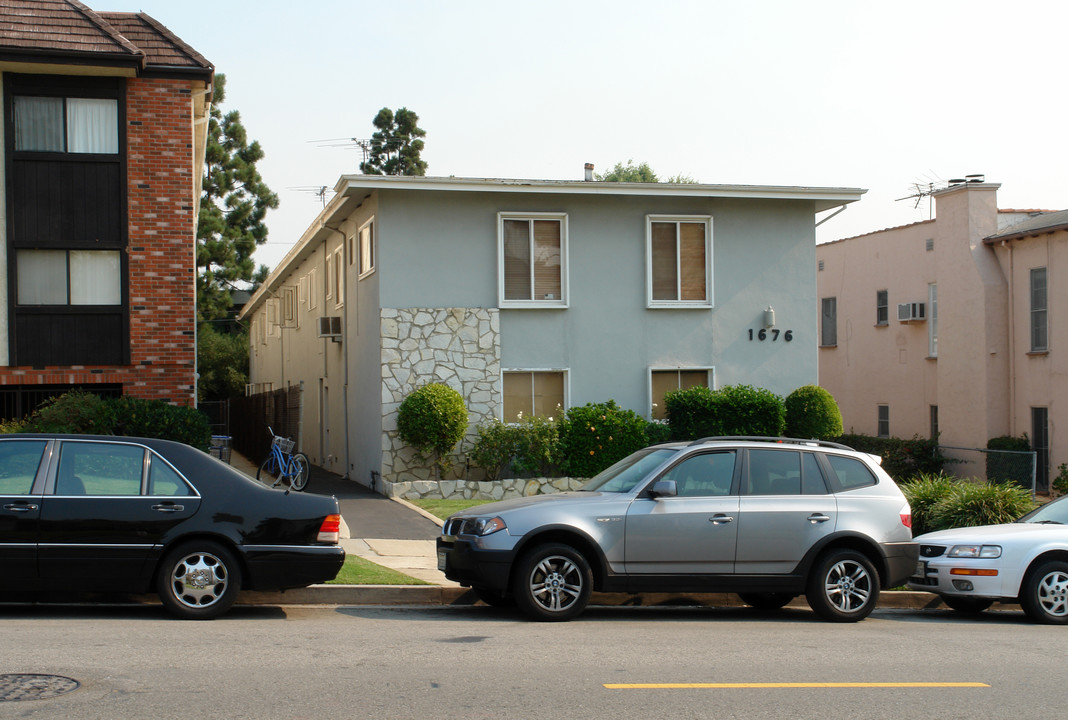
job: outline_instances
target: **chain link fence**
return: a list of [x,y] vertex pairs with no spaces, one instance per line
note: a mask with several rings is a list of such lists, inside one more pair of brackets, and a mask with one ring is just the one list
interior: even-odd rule
[[946,458],[944,470],[946,474],[966,478],[974,478],[991,482],[1012,482],[1031,491],[1032,495],[1037,492],[1046,493],[1049,488],[1036,486],[1037,468],[1037,451],[1027,451],[994,450],[985,448],[973,448],[939,445],[938,449]]

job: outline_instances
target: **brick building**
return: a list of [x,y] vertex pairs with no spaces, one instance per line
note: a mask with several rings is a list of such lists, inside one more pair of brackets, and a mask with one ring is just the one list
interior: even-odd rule
[[195,233],[214,71],[211,63],[146,14],[95,12],[76,0],[0,0],[0,68],[4,107],[1,187],[0,318],[0,418],[23,415],[43,398],[76,387],[188,405],[196,403]]

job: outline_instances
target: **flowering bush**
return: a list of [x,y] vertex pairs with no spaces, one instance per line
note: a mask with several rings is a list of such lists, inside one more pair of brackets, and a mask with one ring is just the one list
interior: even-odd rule
[[646,446],[646,420],[633,411],[620,408],[612,399],[606,403],[590,404],[569,409],[559,425],[560,454],[562,458],[564,472],[571,477],[589,478],[633,452]]

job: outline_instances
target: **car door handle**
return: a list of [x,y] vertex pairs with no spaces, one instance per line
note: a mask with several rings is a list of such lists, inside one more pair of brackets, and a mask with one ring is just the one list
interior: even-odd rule
[[7,504],[3,506],[5,510],[9,510],[15,512],[25,512],[37,510],[38,506],[35,504]]
[[735,517],[723,514],[717,514],[708,519],[716,525],[733,522],[734,518]]
[[159,504],[157,505],[153,505],[151,509],[161,512],[171,513],[184,510],[184,505],[166,504]]
[[814,524],[826,522],[832,518],[824,514],[818,513],[814,513],[807,518],[810,523]]

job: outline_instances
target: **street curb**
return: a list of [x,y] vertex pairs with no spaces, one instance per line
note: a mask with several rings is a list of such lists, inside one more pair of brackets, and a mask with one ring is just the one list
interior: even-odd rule
[[[237,605],[366,605],[469,606],[479,602],[474,592],[467,588],[425,585],[405,586],[362,585],[314,585],[306,588],[277,592],[244,591],[238,596]],[[591,594],[590,605],[645,607],[683,606],[700,607],[747,607],[737,595],[729,593],[596,593]],[[942,606],[939,596],[934,593],[906,591],[885,591],[880,593],[878,605],[879,609],[934,609]],[[809,607],[803,596],[799,596],[789,603],[788,607]]]

